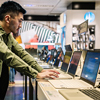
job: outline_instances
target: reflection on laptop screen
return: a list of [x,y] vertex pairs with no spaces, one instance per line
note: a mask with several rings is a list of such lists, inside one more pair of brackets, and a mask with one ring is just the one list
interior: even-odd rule
[[61,71],[62,70],[66,72],[69,64],[72,52],[70,51],[66,51],[63,62],[61,67]]
[[73,54],[73,55],[70,62],[69,67],[68,73],[71,73],[69,74],[75,75],[76,70],[78,66],[79,61],[82,53],[81,51],[75,51]]
[[85,61],[82,72],[81,77],[91,82],[95,83],[98,71],[99,67],[100,59],[100,53],[96,52],[87,52],[86,58]]

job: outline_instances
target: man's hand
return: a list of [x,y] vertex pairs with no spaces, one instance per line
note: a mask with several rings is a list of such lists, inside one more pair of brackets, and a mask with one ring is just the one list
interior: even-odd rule
[[52,69],[44,69],[40,72],[53,72],[57,74],[61,74],[56,70]]
[[36,78],[50,78],[54,79],[59,77],[58,74],[61,74],[57,71],[52,69],[48,69],[48,70],[43,69],[40,73],[38,73]]

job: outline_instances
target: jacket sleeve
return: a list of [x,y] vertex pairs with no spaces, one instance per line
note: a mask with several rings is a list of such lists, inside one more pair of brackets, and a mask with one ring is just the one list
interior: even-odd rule
[[10,50],[8,48],[4,42],[3,42],[1,38],[0,39],[0,59],[4,61],[7,65],[8,66],[9,66],[16,69],[16,70],[20,72],[25,72],[23,73],[33,78],[36,78],[38,71],[34,69],[25,62],[19,57]]
[[11,36],[13,45],[12,50],[17,56],[18,56],[25,62],[33,68],[39,72],[41,72],[43,69],[32,56],[21,47],[15,39]]

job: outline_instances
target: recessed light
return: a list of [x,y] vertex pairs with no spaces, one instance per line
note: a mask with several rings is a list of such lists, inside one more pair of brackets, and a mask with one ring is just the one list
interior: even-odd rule
[[28,16],[28,19],[31,20],[32,18],[32,16]]
[[36,5],[28,4],[23,6],[29,7],[32,7]]
[[77,4],[73,7],[75,8],[76,8],[76,9],[80,7],[79,4]]

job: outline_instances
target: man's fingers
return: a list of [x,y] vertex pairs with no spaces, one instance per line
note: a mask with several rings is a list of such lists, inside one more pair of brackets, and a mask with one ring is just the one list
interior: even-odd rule
[[54,70],[50,69],[49,71],[52,72],[59,74],[60,74],[58,71],[53,69]]
[[53,77],[58,78],[59,77],[58,74],[54,73],[55,72],[50,72],[49,74],[50,78],[52,75]]
[[55,79],[56,77],[48,75],[45,77],[48,78]]

